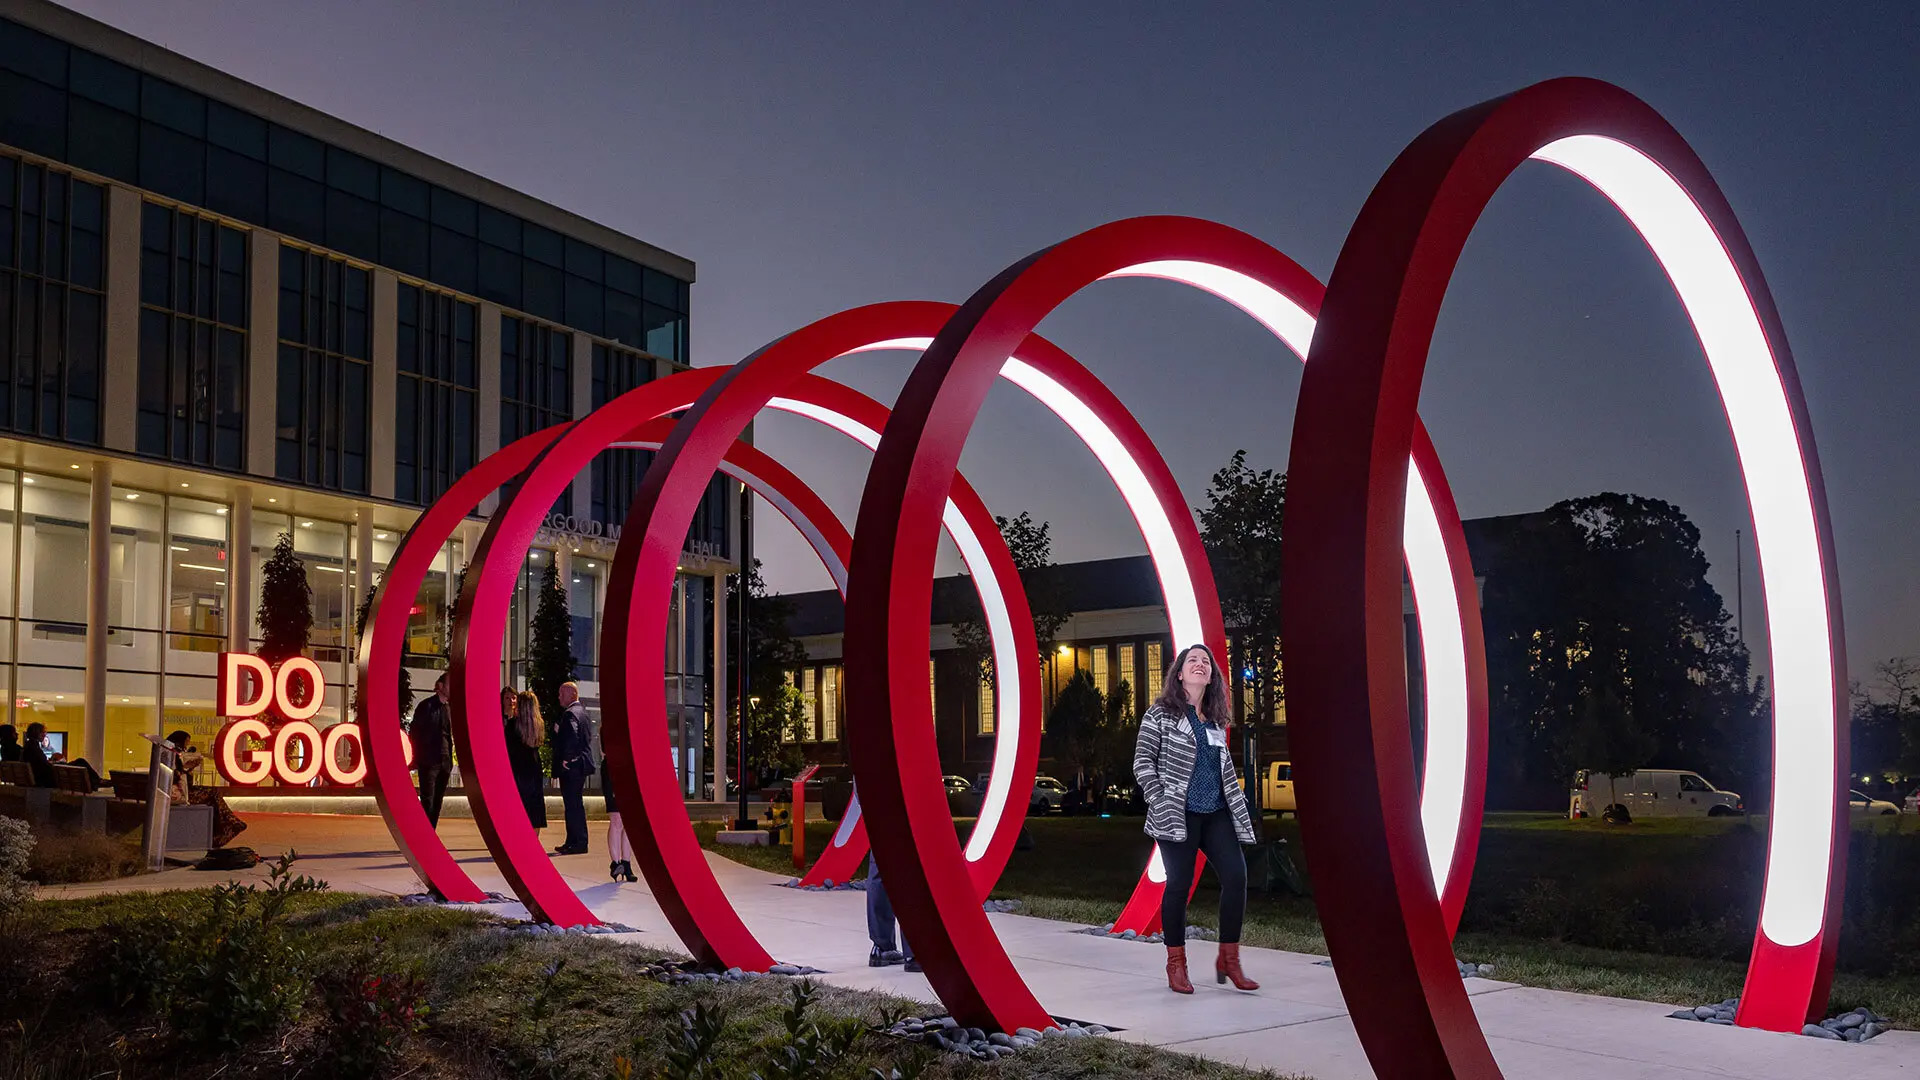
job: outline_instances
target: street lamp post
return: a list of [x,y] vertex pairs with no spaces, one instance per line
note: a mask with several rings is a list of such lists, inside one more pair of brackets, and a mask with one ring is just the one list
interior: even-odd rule
[[749,824],[747,777],[747,735],[749,707],[758,701],[750,696],[750,660],[748,622],[748,609],[753,560],[752,547],[751,508],[754,496],[742,486],[741,509],[741,566],[738,596],[739,639],[738,652],[739,689],[736,698],[741,704],[737,736],[737,752],[735,772],[738,795],[736,828],[746,828]]

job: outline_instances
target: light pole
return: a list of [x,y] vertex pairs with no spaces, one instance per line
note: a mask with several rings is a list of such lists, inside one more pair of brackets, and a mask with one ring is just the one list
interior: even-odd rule
[[748,606],[753,563],[751,518],[752,494],[742,484],[741,501],[741,568],[738,594],[739,622],[738,666],[739,686],[735,699],[742,703],[737,736],[736,779],[738,794],[736,828],[748,828],[747,757],[748,707],[758,703],[750,694],[750,662],[748,620]]

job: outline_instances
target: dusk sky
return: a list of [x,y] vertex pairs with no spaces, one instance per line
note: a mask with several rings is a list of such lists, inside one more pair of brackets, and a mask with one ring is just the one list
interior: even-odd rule
[[[1266,239],[1324,278],[1369,189],[1405,143],[1442,115],[1544,78],[1579,73],[1619,83],[1665,113],[1713,170],[1751,238],[1780,307],[1810,405],[1834,521],[1854,678],[1892,654],[1920,654],[1920,364],[1920,219],[1913,178],[1920,173],[1920,7],[1910,3],[1517,5],[1433,12],[1428,5],[1135,4],[379,3],[263,4],[221,0],[76,0],[70,6],[191,57],[696,260],[692,350],[698,365],[728,365],[786,331],[847,306],[904,297],[960,301],[1011,262],[1089,226],[1142,213],[1209,217]],[[1527,165],[1500,194],[1466,250],[1439,327],[1421,404],[1465,517],[1513,513],[1608,489],[1675,501],[1703,531],[1714,582],[1734,610],[1735,530],[1751,531],[1739,470],[1709,372],[1671,290],[1638,237],[1598,195],[1550,165]],[[1074,299],[1041,328],[1111,385],[1158,443],[1193,505],[1236,447],[1257,466],[1284,467],[1301,364],[1250,321],[1215,300],[1163,282],[1107,282]],[[1052,416],[1010,387],[990,398],[962,464],[993,510],[1051,520],[1063,561],[1144,552],[1144,544],[1092,458]],[[869,456],[840,436],[782,416],[761,421],[756,440],[812,483],[851,523]],[[795,532],[763,511],[756,541],[775,588],[792,592],[830,584]],[[913,358],[889,353],[834,361],[823,372],[891,402]],[[1757,652],[1765,647],[1761,593],[1748,546],[1745,629]]]

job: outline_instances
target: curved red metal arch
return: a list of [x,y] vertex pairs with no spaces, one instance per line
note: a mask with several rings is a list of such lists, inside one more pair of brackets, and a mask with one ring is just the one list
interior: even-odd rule
[[[1047,1018],[998,945],[982,912],[954,884],[950,838],[932,827],[945,802],[937,799],[938,754],[926,730],[925,706],[903,690],[912,660],[927,651],[931,590],[912,578],[931,569],[937,536],[937,511],[973,417],[1006,358],[1022,353],[1024,341],[1045,314],[1092,281],[1152,264],[1162,270],[1174,264],[1221,268],[1280,298],[1317,298],[1317,283],[1287,257],[1243,233],[1194,219],[1154,218],[1121,222],[1091,230],[1016,264],[978,292],[943,328],[905,387],[868,478],[855,535],[855,560],[850,569],[846,649],[850,703],[869,709],[886,700],[894,730],[891,738],[874,727],[849,724],[854,769],[875,813],[870,833],[882,862],[903,867],[888,888],[902,896],[897,909],[935,988],[955,1015],[981,1026],[1043,1025]],[[1469,606],[1459,614],[1478,644],[1477,609]],[[1206,643],[1218,652],[1226,643],[1217,628]],[[1477,814],[1457,824],[1477,831]],[[726,393],[719,383],[702,402]],[[1439,477],[1437,462],[1423,474]]]
[[[633,425],[687,407],[692,391],[718,380],[719,369],[700,369],[647,384],[617,398],[566,428],[522,473],[511,497],[493,514],[474,555],[456,617],[453,668],[455,727],[473,740],[461,748],[473,765],[475,814],[503,872],[537,917],[567,925],[593,918],[554,867],[518,808],[499,724],[466,724],[469,703],[497,701],[500,688],[497,658],[504,634],[514,579],[549,506],[595,455],[615,442]],[[708,963],[763,970],[773,961],[740,920],[715,882],[696,841],[672,772],[657,751],[641,757],[655,766],[672,798],[654,802],[623,801],[623,821],[657,901],[696,958]],[[786,396],[866,425],[884,425],[885,407],[847,387],[812,375],[791,385]],[[1017,572],[982,501],[964,485],[955,492],[955,505],[978,535],[996,579],[1018,581]],[[618,721],[619,698],[604,694],[602,737],[617,795],[627,799],[620,786],[624,727]],[[1006,597],[1015,624],[1033,633],[1023,594]],[[610,624],[632,615],[609,591]],[[822,520],[836,520],[796,479],[794,492],[818,506]],[[759,471],[791,475],[754,451]],[[1037,761],[1038,737],[1022,750]],[[702,378],[697,386],[681,381],[696,373]],[[495,804],[513,808],[496,814],[487,810]],[[664,723],[648,730],[664,733]]]
[[[1404,738],[1407,712],[1396,643],[1399,561],[1389,542],[1403,510],[1396,466],[1408,450],[1433,328],[1459,253],[1495,190],[1529,156],[1555,161],[1593,183],[1640,229],[1681,294],[1721,387],[1756,517],[1756,536],[1798,531],[1792,559],[1762,561],[1770,586],[1795,591],[1786,605],[1769,596],[1769,619],[1805,620],[1812,657],[1787,655],[1785,636],[1773,638],[1776,687],[1783,667],[1812,690],[1797,716],[1776,698],[1776,801],[1783,795],[1782,770],[1808,771],[1803,797],[1832,821],[1770,822],[1769,884],[1738,1022],[1792,1032],[1825,1008],[1840,913],[1845,844],[1846,748],[1842,628],[1824,494],[1807,414],[1784,334],[1755,257],[1722,193],[1690,147],[1654,109],[1618,88],[1588,79],[1545,82],[1449,116],[1415,139],[1390,167],[1366,202],[1336,262],[1294,429],[1283,597],[1290,666],[1302,822],[1323,928],[1348,1007],[1374,1069],[1382,1075],[1492,1077],[1500,1075],[1455,970],[1433,899],[1421,888],[1410,800],[1413,770]],[[1775,941],[1766,932],[1780,874],[1807,875],[1779,894],[1789,942]],[[1762,449],[1787,454],[1777,476],[1756,472]],[[1803,854],[1810,839],[1815,857],[1783,866],[1782,850]],[[1784,761],[1789,744],[1814,760]],[[857,536],[854,583],[861,581],[861,541]]]

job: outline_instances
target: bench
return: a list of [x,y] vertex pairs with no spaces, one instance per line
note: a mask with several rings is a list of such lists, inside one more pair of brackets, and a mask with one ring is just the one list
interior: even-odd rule
[[32,769],[25,761],[0,761],[0,814],[41,825],[48,821],[53,789],[37,787],[34,783]]
[[[145,827],[151,779],[146,771],[126,770],[111,770],[109,776],[112,797],[107,806],[107,828],[121,826],[115,831],[131,831]],[[213,806],[173,803],[168,808],[167,852],[203,852],[211,849],[215,819]]]
[[105,796],[95,797],[94,773],[86,766],[56,763],[50,766],[54,780],[49,807],[49,823],[59,826],[102,831],[106,828]]

